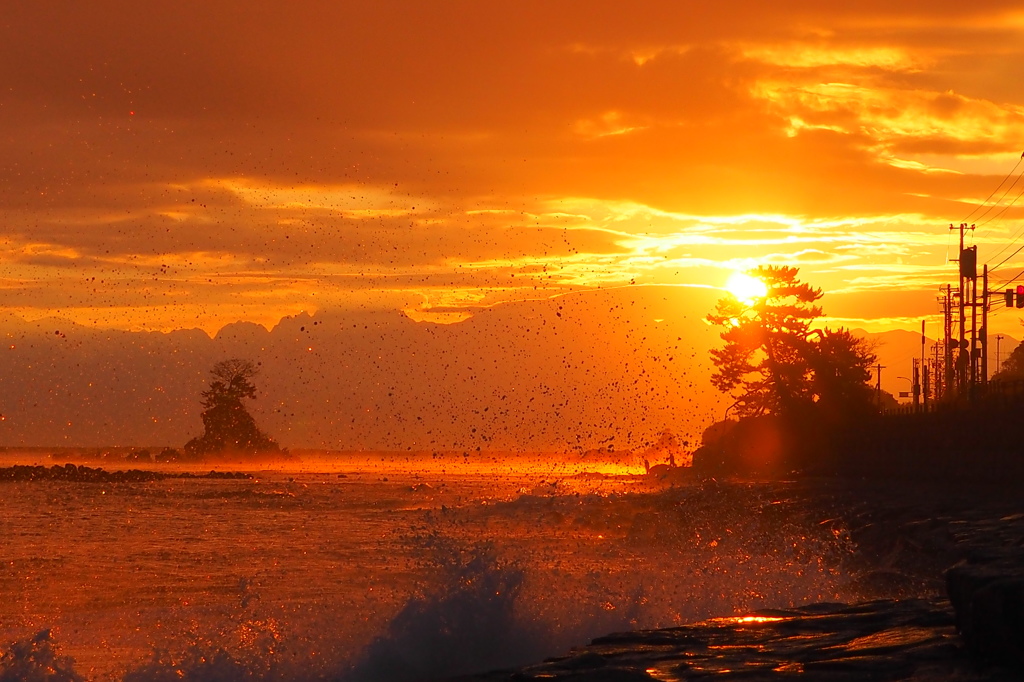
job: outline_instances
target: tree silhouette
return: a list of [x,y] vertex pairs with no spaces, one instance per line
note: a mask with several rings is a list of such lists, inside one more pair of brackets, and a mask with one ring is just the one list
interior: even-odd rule
[[823,292],[797,280],[798,268],[782,266],[761,266],[747,273],[765,283],[767,291],[765,295],[751,301],[743,301],[731,296],[718,301],[715,312],[707,316],[708,321],[725,329],[721,334],[725,346],[711,351],[716,369],[711,379],[716,388],[737,398],[734,406],[737,416],[746,417],[764,414],[795,414],[815,404],[837,412],[869,408],[872,394],[867,384],[875,357],[864,341],[855,337],[846,330],[812,329],[812,323],[824,313],[816,304]]
[[1002,363],[998,371],[992,376],[991,380],[996,382],[1009,381],[1019,381],[1024,380],[1024,342],[1018,345]]
[[204,426],[204,434],[189,441],[183,448],[194,456],[225,451],[258,452],[277,451],[280,446],[260,430],[242,402],[245,398],[256,399],[256,388],[252,381],[259,371],[251,361],[236,358],[222,361],[215,364],[211,371],[212,380],[208,389],[202,392],[202,404],[204,409],[201,415]]

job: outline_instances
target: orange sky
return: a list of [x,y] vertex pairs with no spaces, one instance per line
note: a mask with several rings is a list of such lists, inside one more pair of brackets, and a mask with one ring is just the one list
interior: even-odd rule
[[[841,324],[875,330],[918,327],[920,316],[935,316],[937,287],[954,279],[949,224],[972,218],[982,261],[996,265],[1019,246],[1023,180],[976,211],[1019,160],[1024,144],[1024,11],[1017,2],[858,2],[855,9],[816,2],[468,2],[401,1],[276,3],[257,1],[63,3],[42,0],[6,6],[0,22],[0,279],[7,311],[29,319],[55,315],[89,325],[136,329],[217,328],[239,318],[271,326],[284,315],[317,311],[401,309],[417,320],[457,322],[482,305],[550,296],[571,289],[653,284],[717,288],[733,270],[763,263],[799,265],[804,279],[826,289],[825,310]],[[997,285],[1024,270],[1024,250],[998,266]],[[992,329],[1016,334],[1021,314],[1002,310]]]

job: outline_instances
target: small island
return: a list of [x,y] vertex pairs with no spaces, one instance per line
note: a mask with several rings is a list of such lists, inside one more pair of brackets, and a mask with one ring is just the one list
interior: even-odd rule
[[208,389],[202,392],[202,404],[204,409],[201,414],[205,433],[188,441],[176,461],[263,461],[294,458],[286,450],[282,450],[277,442],[260,429],[244,404],[243,399],[256,399],[256,387],[253,380],[258,373],[258,368],[252,361],[236,358],[217,362],[211,370],[211,380]]

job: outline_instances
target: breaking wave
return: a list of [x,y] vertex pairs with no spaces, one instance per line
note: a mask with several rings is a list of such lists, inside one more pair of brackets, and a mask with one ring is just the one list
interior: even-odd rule
[[434,564],[443,577],[441,587],[436,593],[412,597],[390,623],[385,633],[375,639],[361,655],[346,677],[353,682],[410,682],[514,665],[531,660],[544,648],[544,627],[521,618],[517,603],[523,587],[524,573],[521,567],[497,557],[492,546],[484,545],[470,549],[460,548],[449,542],[440,542],[434,549]]
[[[174,652],[166,645],[122,677],[125,682],[254,682],[315,679],[345,682],[414,682],[529,664],[613,631],[661,627],[760,608],[850,598],[842,592],[844,560],[854,551],[839,527],[822,521],[821,509],[810,510],[769,487],[713,486],[607,497],[594,494],[523,494],[509,501],[443,509],[426,517],[429,525],[410,532],[405,541],[419,558],[420,587],[397,609],[387,624],[358,651],[345,652],[347,639],[322,623],[323,632],[302,632],[313,626],[284,622],[261,613],[257,595],[249,595],[228,624],[178,641]],[[49,630],[12,645],[0,660],[0,681],[76,682],[83,679],[70,659],[62,656]]]

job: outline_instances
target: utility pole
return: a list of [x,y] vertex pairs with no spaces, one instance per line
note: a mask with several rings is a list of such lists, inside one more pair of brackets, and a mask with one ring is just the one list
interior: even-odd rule
[[921,399],[922,395],[921,386],[921,371],[922,369],[917,358],[912,358],[912,388],[913,408],[915,412],[919,411],[921,407]]
[[981,360],[980,364],[981,376],[981,385],[983,394],[987,388],[988,378],[988,319],[989,301],[988,278],[988,266],[984,263],[983,270],[982,307],[982,325],[980,330]]
[[945,288],[945,296],[943,308],[944,317],[943,362],[944,375],[943,382],[943,391],[946,392],[953,390],[954,382],[953,345],[952,340],[952,292],[951,285],[947,284]]
[[969,384],[970,388],[969,393],[971,399],[975,399],[976,388],[980,382],[979,381],[978,355],[979,355],[977,330],[978,326],[977,303],[977,278],[976,277],[969,277],[969,286],[971,290],[971,327],[970,350],[970,375]]
[[935,400],[940,400],[944,392],[944,380],[945,368],[940,357],[944,355],[944,349],[942,343],[934,343],[932,349],[931,369],[933,373],[932,380],[932,395]]
[[919,389],[925,410],[927,410],[928,398],[928,393],[927,388],[928,384],[926,358],[926,342],[925,329],[926,321],[922,318],[921,325],[921,353],[920,362]]
[[[959,230],[959,248],[957,261],[959,265],[959,341],[956,361],[957,377],[957,391],[961,396],[965,391],[969,399],[974,399],[974,388],[978,376],[976,347],[977,335],[977,247],[964,248],[964,232],[969,226],[965,223],[960,223],[959,228],[949,227]],[[972,324],[970,342],[968,345],[966,326],[966,309],[969,304],[972,309]],[[971,297],[971,304],[966,303],[966,298],[969,293]],[[975,226],[971,225],[969,229],[973,230]]]
[[[964,239],[964,226],[962,222],[959,226],[958,267],[959,271],[958,284],[959,308],[959,326],[956,362],[956,382],[958,395],[962,393],[966,385],[967,371],[964,349],[966,345],[965,333],[966,321],[964,302],[964,270],[962,262]],[[954,229],[951,224],[949,229]]]
[[886,368],[879,363],[876,366],[877,373],[876,384],[876,403],[878,408],[881,409],[881,370]]
[[1002,334],[997,334],[995,338],[996,338],[997,352],[997,363],[996,374],[1001,370],[1001,342],[1003,338],[1004,338]]
[[931,383],[931,375],[929,366],[925,363],[922,363],[921,377],[922,385],[922,391],[923,409],[926,413],[928,411],[932,388]]

